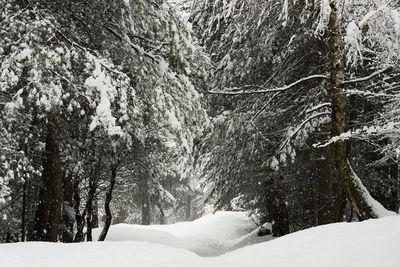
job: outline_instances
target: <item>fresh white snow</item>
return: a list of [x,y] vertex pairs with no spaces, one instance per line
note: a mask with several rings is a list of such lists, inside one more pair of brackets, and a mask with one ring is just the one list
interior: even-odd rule
[[[0,245],[0,266],[27,267],[57,267],[61,266],[82,267],[168,266],[179,267],[240,267],[247,266],[256,267],[260,266],[327,267],[331,266],[350,267],[358,266],[363,267],[396,267],[400,266],[398,255],[400,244],[400,216],[395,216],[355,223],[340,223],[321,226],[301,231],[263,243],[245,247],[217,257],[202,257],[185,249],[159,244],[153,244],[151,238],[163,235],[166,240],[174,236],[178,239],[184,237],[189,238],[190,234],[194,238],[200,237],[193,232],[208,234],[207,237],[229,238],[242,234],[229,227],[239,225],[233,213],[227,213],[208,216],[193,223],[182,223],[170,226],[130,227],[126,225],[120,225],[112,227],[122,235],[125,229],[128,236],[133,227],[135,234],[142,231],[142,240],[148,242],[132,241],[98,242],[73,244],[51,243],[21,243]],[[218,219],[225,217],[224,223],[218,226]],[[224,234],[222,230],[230,231],[232,235]],[[208,224],[210,222],[217,223],[215,228]],[[227,229],[218,228],[226,223]],[[243,218],[242,214],[238,214],[239,221]]]
[[[191,251],[201,256],[214,256],[219,255],[240,247],[269,240],[272,236],[267,236],[261,237],[257,236],[258,227],[254,221],[243,212],[221,212],[210,214],[191,222],[184,222],[168,225],[153,225],[149,226],[120,224],[112,226],[109,231],[107,236],[106,241],[143,241],[171,246],[181,248]],[[102,229],[94,229],[93,237],[96,241]]]

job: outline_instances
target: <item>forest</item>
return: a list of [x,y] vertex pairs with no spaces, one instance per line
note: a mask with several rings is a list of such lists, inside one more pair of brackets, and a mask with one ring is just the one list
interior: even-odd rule
[[[91,241],[144,241],[164,244],[174,242],[173,247],[186,248],[201,256],[216,256],[256,242],[264,245],[257,253],[286,250],[279,242],[297,242],[296,236],[341,231],[340,225],[348,225],[344,231],[355,235],[363,229],[381,249],[388,262],[379,264],[369,261],[346,265],[330,262],[334,266],[399,266],[392,253],[400,241],[400,202],[400,1],[394,0],[55,0],[0,0],[0,243],[25,243],[33,254],[46,249],[39,242],[86,243]],[[267,259],[254,263],[237,251],[226,265],[190,259],[194,266],[233,266],[234,256],[242,259],[242,266],[269,266]],[[0,244],[0,261],[9,266],[28,266],[8,260],[7,256],[26,248]],[[85,264],[81,266],[143,266],[132,262]],[[179,263],[152,262],[149,266],[186,266]],[[338,239],[338,246],[355,247],[350,240]],[[294,262],[275,266],[302,266],[303,257]],[[74,253],[66,244],[56,255]],[[131,252],[121,243],[115,243],[115,250]],[[131,250],[160,250],[136,245]],[[371,229],[382,220],[382,233]],[[378,243],[379,234],[392,241]],[[105,245],[93,242],[94,249],[103,249]],[[315,266],[331,266],[317,261]]]

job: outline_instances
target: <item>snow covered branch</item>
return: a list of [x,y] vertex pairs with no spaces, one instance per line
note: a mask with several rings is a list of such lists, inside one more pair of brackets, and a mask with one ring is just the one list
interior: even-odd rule
[[354,185],[355,189],[361,193],[366,204],[375,216],[376,218],[380,218],[388,216],[394,216],[398,215],[395,212],[387,210],[382,204],[377,201],[373,198],[365,187],[360,179],[357,175],[352,168],[350,163],[347,159],[347,163],[350,169],[351,176],[350,176],[352,184]]
[[325,107],[331,107],[331,103],[329,102],[325,102],[327,103],[323,103],[313,107],[310,109],[306,110],[306,114],[309,114],[318,110]]
[[392,122],[390,122],[382,126],[374,126],[368,127],[364,126],[363,129],[358,129],[351,131],[351,130],[343,133],[337,136],[335,136],[331,138],[325,142],[319,143],[312,145],[316,148],[321,148],[326,147],[332,144],[340,141],[344,141],[354,137],[355,136],[362,136],[360,135],[368,136],[384,134],[395,131],[398,126],[400,125]]
[[254,123],[255,119],[267,108],[274,99],[280,92],[277,92],[277,93],[273,95],[265,105],[253,116],[252,120],[251,120],[254,125]]
[[[104,28],[111,33],[121,40],[129,44],[138,54],[143,55],[147,57],[156,62],[160,62],[159,61],[156,56],[145,51],[144,50],[144,49],[139,46],[135,44],[134,44],[122,36],[114,30],[108,26],[107,25],[103,25],[103,29]],[[135,37],[137,37],[136,35]]]
[[[210,91],[207,93],[211,94],[230,95],[244,95],[248,94],[267,93],[271,93],[285,91],[297,85],[306,81],[318,79],[329,79],[329,76],[324,75],[320,75],[316,74],[318,75],[312,75],[298,80],[288,85],[282,87],[274,88],[269,89],[262,86],[256,85],[246,85],[241,87],[227,88],[225,90],[219,91]],[[248,88],[257,88],[261,90],[252,90],[246,91],[245,89]]]
[[291,141],[306,124],[312,120],[322,116],[327,116],[331,114],[330,112],[322,112],[311,116],[305,120],[297,127],[295,131],[291,133],[289,137],[282,143],[278,150],[279,151],[280,151]]
[[356,83],[367,81],[383,73],[389,69],[390,69],[390,67],[386,67],[386,68],[379,70],[365,77],[360,78],[352,80],[347,81],[343,81],[342,85]]

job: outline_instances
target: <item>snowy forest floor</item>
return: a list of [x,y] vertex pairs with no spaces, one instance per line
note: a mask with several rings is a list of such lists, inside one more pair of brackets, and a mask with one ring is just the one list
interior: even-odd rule
[[169,225],[161,225],[143,226],[122,224],[113,226],[109,233],[108,240],[113,242],[101,242],[66,244],[60,243],[26,243],[4,244],[0,245],[0,260],[1,266],[26,267],[38,266],[47,267],[59,266],[84,267],[100,267],[151,266],[198,267],[273,266],[305,266],[309,267],[334,266],[378,266],[393,267],[398,266],[398,249],[400,245],[400,216],[389,217],[356,223],[340,223],[321,226],[298,232],[266,242],[271,236],[257,237],[254,222],[245,216],[246,213],[220,212],[213,215],[208,215],[193,222],[186,222]]

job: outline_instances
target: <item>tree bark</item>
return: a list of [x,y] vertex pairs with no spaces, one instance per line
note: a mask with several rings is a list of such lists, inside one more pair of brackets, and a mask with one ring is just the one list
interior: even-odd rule
[[54,125],[50,122],[46,139],[45,158],[42,176],[43,184],[39,196],[39,205],[36,218],[36,229],[35,240],[55,242],[58,240],[58,228],[61,215],[62,190],[62,183],[61,172],[60,157],[55,132]]
[[73,189],[74,193],[74,204],[75,216],[77,231],[74,238],[74,242],[82,242],[84,239],[83,229],[85,224],[84,223],[84,219],[86,211],[84,211],[82,215],[80,212],[80,203],[81,201],[79,187],[79,179],[80,178],[76,177],[74,183]]
[[146,192],[143,192],[142,197],[142,225],[150,225],[151,221],[150,216],[150,201],[148,193],[146,188]]
[[150,216],[150,200],[149,191],[148,180],[146,170],[143,170],[141,180],[142,178],[141,185],[141,197],[142,205],[141,209],[142,217],[142,225],[150,225],[151,221]]
[[22,202],[21,221],[21,242],[25,242],[26,238],[26,219],[27,201],[27,178],[25,178],[25,180],[23,184],[23,191]]
[[265,201],[266,209],[269,214],[268,218],[272,224],[272,235],[275,237],[279,237],[287,234],[290,232],[289,225],[289,214],[287,209],[285,195],[284,191],[278,181],[272,180],[268,180],[270,181],[265,181],[264,186],[265,194],[266,192]]
[[163,209],[160,202],[157,202],[157,205],[159,209],[160,213],[160,223],[161,225],[166,224],[166,217]]
[[98,241],[104,241],[107,235],[110,226],[112,221],[112,214],[110,209],[110,205],[112,198],[112,194],[116,181],[117,171],[117,167],[112,165],[111,170],[111,175],[110,184],[108,190],[106,194],[105,207],[106,218],[104,227],[99,237]]
[[[89,190],[86,205],[86,209],[87,213],[86,222],[87,229],[86,236],[86,240],[89,241],[87,242],[92,241],[92,226],[93,206],[93,202],[95,194],[96,188],[96,184],[94,180],[95,178],[91,177],[90,179],[89,186]],[[98,171],[94,172],[97,173],[97,172]]]
[[329,163],[327,158],[324,156],[316,160],[316,163],[319,174],[318,177],[318,184],[319,188],[318,193],[318,208],[317,213],[318,219],[317,223],[318,225],[330,223],[329,212],[330,205],[328,197],[329,181]]
[[[338,136],[345,132],[346,94],[342,91],[342,86],[344,78],[344,57],[341,50],[342,40],[340,33],[340,23],[335,1],[330,1],[331,11],[329,25],[330,38],[329,42],[330,70],[330,84],[332,111],[331,136]],[[376,218],[382,216],[381,211],[385,209],[381,206],[377,208],[378,203],[370,196],[368,192],[354,172],[351,167],[347,157],[348,153],[348,147],[345,141],[341,140],[331,144],[335,172],[339,182],[342,186],[347,198],[358,215],[362,219]]]
[[71,212],[73,208],[73,185],[72,176],[70,175],[65,175],[64,177],[63,188],[63,196],[64,200],[63,205],[63,219],[64,227],[62,235],[62,241],[66,243],[70,243],[73,242],[73,235],[74,223]]
[[331,222],[342,222],[343,220],[344,215],[347,202],[345,193],[344,192],[341,183],[340,183],[336,181],[333,185],[333,190],[335,194],[335,198],[333,203],[332,214]]
[[192,211],[191,213],[192,205],[192,196],[193,195],[189,194],[186,199],[185,210],[185,219],[186,221],[190,221],[191,219],[191,215]]
[[58,238],[58,232],[59,224],[61,216],[62,192],[62,177],[61,172],[60,157],[57,143],[54,130],[50,126],[49,141],[49,150],[50,154],[49,157],[48,164],[50,164],[50,176],[48,180],[51,197],[50,201],[51,201],[50,207],[49,224],[47,234],[47,241],[56,242]]
[[99,197],[95,196],[93,201],[93,205],[92,222],[92,228],[98,228],[99,226],[99,216],[98,209],[99,211],[98,202],[98,198]]

